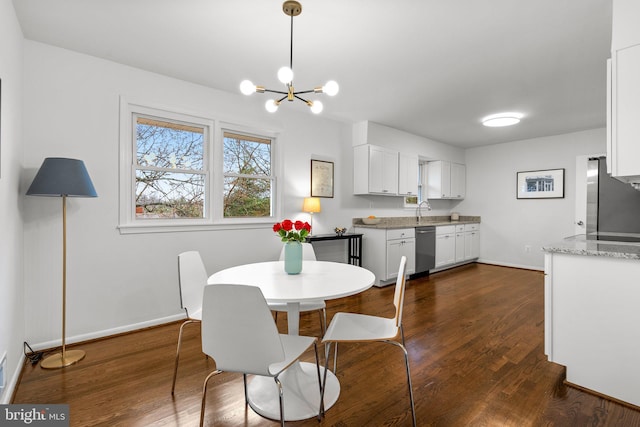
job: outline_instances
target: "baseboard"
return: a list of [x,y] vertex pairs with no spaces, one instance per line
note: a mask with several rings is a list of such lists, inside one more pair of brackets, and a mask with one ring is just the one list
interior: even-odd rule
[[19,361],[13,374],[10,381],[8,381],[6,385],[0,400],[0,404],[7,404],[11,403],[15,389],[18,383],[26,358],[23,353],[20,357]]
[[508,263],[494,261],[483,259],[478,259],[477,262],[483,264],[495,265],[500,266],[515,268],[531,270],[540,271],[544,271],[543,267],[524,265],[520,264]]
[[[185,313],[181,313],[175,315],[164,317],[134,324],[126,325],[115,328],[98,331],[80,335],[66,337],[66,344],[70,344],[97,339],[150,327],[185,319]],[[30,345],[34,351],[39,351],[59,347],[61,343],[59,338],[54,340],[37,343],[30,343]]]

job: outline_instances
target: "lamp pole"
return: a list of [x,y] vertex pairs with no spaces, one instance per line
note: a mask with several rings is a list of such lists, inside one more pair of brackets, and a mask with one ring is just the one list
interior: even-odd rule
[[62,348],[61,353],[56,353],[42,360],[41,367],[45,369],[53,369],[65,367],[77,362],[85,357],[85,352],[81,350],[66,350],[66,281],[67,265],[66,254],[67,238],[66,213],[67,197],[98,197],[84,164],[81,160],[64,158],[46,158],[34,179],[26,194],[32,196],[62,197],[62,324]]

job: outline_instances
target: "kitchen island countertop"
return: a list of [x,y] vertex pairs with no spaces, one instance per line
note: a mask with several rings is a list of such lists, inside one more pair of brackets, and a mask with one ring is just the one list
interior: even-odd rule
[[[594,256],[620,258],[627,259],[636,259],[640,260],[640,234],[626,233],[595,233],[591,235],[577,235],[566,238],[559,242],[543,246],[543,251],[550,253],[558,253],[574,255]],[[635,240],[639,240],[635,242],[626,240]],[[598,237],[602,239],[607,240],[598,240]],[[622,241],[615,241],[617,239]]]

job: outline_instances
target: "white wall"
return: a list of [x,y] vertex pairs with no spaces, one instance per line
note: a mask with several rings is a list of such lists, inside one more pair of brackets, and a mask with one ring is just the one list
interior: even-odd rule
[[5,373],[7,385],[0,397],[0,403],[8,403],[13,385],[17,380],[20,364],[24,334],[23,255],[23,243],[22,198],[19,192],[19,181],[23,163],[22,122],[22,65],[23,45],[22,35],[11,0],[0,0],[0,77],[1,81],[0,132],[0,233],[1,237],[0,242],[0,358],[7,352],[7,368]]
[[[35,42],[25,41],[25,80],[24,113],[29,119],[24,128],[26,171],[23,178],[22,195],[45,157],[66,156],[84,160],[99,196],[95,199],[68,198],[68,260],[67,335],[69,342],[170,319],[179,312],[177,280],[177,253],[195,248],[201,252],[209,272],[244,262],[276,259],[281,243],[268,225],[249,230],[226,230],[194,232],[121,235],[117,229],[118,207],[118,175],[119,95],[171,107],[209,117],[281,132],[278,142],[283,153],[284,173],[279,182],[284,202],[282,217],[308,218],[301,211],[303,197],[309,196],[310,158],[319,158],[336,162],[336,182],[344,181],[345,163],[352,159],[342,159],[342,146],[351,146],[350,127],[310,114],[304,105],[299,113],[293,105],[284,105],[275,116],[264,112],[264,98],[254,99],[218,91]],[[58,199],[25,196],[25,250],[26,328],[25,339],[40,346],[58,345],[60,339],[61,223],[61,205]],[[350,225],[351,217],[340,211],[345,188],[337,184],[334,199],[323,199],[323,211],[314,218],[315,232],[327,232],[336,225]]]
[[[352,126],[309,114],[304,107],[284,106],[274,115],[265,114],[261,97],[248,98],[215,90],[35,42],[24,41],[24,143],[24,171],[19,195],[23,194],[45,156],[67,156],[84,160],[99,195],[97,199],[70,199],[68,209],[68,300],[67,335],[70,342],[173,319],[178,313],[176,254],[193,248],[202,252],[209,273],[234,264],[276,258],[281,244],[268,225],[249,230],[225,230],[198,232],[122,235],[117,231],[118,205],[118,146],[119,96],[159,104],[226,121],[280,132],[285,171],[279,184],[283,194],[282,218],[309,218],[300,212],[303,197],[309,194],[310,158],[335,161],[335,198],[322,200],[322,212],[314,216],[315,233],[330,233],[335,226],[350,226],[352,217],[414,215],[402,207],[402,198],[352,195]],[[376,124],[369,123],[370,143],[414,152],[424,159],[464,160],[467,165],[467,198],[463,201],[434,201],[432,215],[446,214],[455,209],[464,215],[482,215],[481,256],[486,262],[542,269],[542,254],[539,249],[544,244],[572,234],[575,155],[604,151],[604,130],[597,130],[473,149],[467,151]],[[12,346],[25,339],[38,347],[58,345],[60,337],[61,216],[59,199],[16,196],[15,188],[10,196],[24,203],[24,276],[25,300],[25,329],[20,312],[9,319]],[[518,170],[566,168],[566,197],[559,200],[515,200],[515,177]],[[18,270],[6,279],[3,268],[2,281],[23,282]],[[20,238],[6,246],[10,251],[21,247]],[[524,253],[524,244],[532,247],[531,253]],[[3,166],[8,151],[3,145]],[[13,225],[21,219],[15,214]]]
[[[481,261],[497,264],[543,270],[544,265],[541,247],[574,234],[576,156],[606,152],[606,129],[591,130],[549,137],[532,139],[470,149],[466,150],[467,184],[467,198],[458,206],[462,214],[481,215]],[[518,171],[565,168],[565,196],[561,199],[516,199],[516,175]],[[525,251],[525,246],[530,246],[530,252]]]

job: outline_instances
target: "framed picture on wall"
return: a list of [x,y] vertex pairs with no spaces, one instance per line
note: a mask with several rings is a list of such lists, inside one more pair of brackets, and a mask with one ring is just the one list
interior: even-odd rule
[[553,169],[549,170],[542,170],[517,172],[517,199],[530,199],[553,198],[564,198],[564,169]]
[[334,198],[334,163],[329,161],[316,160],[312,159],[311,162],[311,189],[310,193],[311,197],[315,197]]

